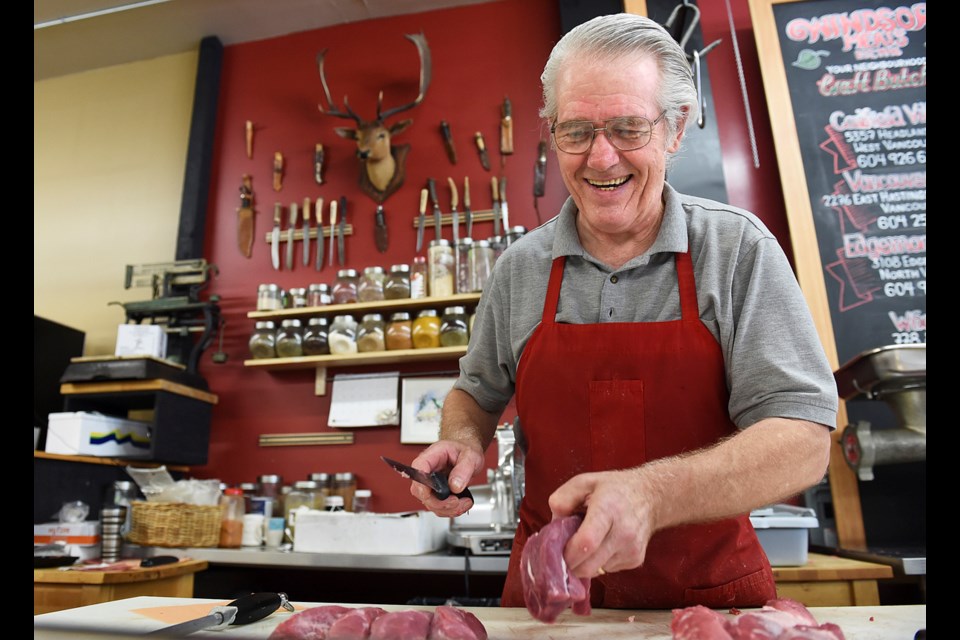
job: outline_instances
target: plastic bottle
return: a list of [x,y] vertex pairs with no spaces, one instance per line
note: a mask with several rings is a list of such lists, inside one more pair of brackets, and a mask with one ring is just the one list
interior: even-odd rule
[[220,501],[222,512],[220,529],[219,548],[238,548],[242,546],[243,520],[245,513],[245,502],[242,488],[226,488],[221,496]]

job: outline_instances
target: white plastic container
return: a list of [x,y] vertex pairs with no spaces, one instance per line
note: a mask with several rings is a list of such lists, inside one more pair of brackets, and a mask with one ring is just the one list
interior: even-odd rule
[[416,555],[443,549],[446,543],[447,520],[427,511],[392,513],[385,514],[317,511],[311,510],[298,514],[294,542],[294,551],[325,553],[375,555]]
[[801,566],[807,564],[808,554],[809,530],[819,526],[815,510],[786,504],[778,504],[751,511],[750,520],[757,534],[759,540],[772,566]]
[[151,454],[150,423],[125,419],[88,412],[63,412],[48,414],[48,431],[45,447],[46,452],[59,454],[135,458],[148,458]]

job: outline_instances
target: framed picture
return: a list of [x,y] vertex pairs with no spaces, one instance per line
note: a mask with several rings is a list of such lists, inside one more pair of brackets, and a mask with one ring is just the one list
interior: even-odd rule
[[435,442],[439,439],[440,417],[444,400],[457,378],[452,377],[411,377],[402,379],[401,429],[401,442],[408,444],[427,444]]

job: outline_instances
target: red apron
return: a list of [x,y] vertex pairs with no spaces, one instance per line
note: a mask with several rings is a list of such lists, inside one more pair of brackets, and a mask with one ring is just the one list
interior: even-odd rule
[[[682,318],[673,322],[569,324],[555,322],[565,258],[554,259],[541,322],[526,345],[517,370],[516,398],[521,427],[528,446],[525,461],[526,486],[501,606],[525,607],[519,571],[520,556],[527,538],[552,519],[547,497],[561,484],[579,473],[635,467],[648,461],[705,447],[737,430],[728,415],[724,363],[719,344],[700,320],[690,253],[676,255]],[[761,606],[776,594],[772,571],[747,515],[705,524],[685,525],[659,531],[650,540],[643,566],[592,579],[591,606],[602,608],[674,608],[699,604],[713,608]]]

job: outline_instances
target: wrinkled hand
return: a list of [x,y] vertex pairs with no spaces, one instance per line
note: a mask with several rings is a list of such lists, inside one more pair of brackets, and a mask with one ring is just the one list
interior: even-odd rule
[[549,498],[549,505],[555,518],[571,515],[587,509],[583,522],[576,533],[569,540],[564,551],[564,558],[572,574],[579,578],[591,578],[603,574],[635,568],[642,565],[649,541],[656,529],[653,516],[656,497],[648,491],[638,470],[627,470],[580,474],[572,478],[557,489]]
[[[411,466],[426,473],[451,469],[447,480],[453,494],[458,493],[465,489],[473,476],[484,468],[485,462],[483,452],[478,448],[473,448],[460,442],[449,440],[440,440],[423,451],[411,462]],[[425,508],[441,517],[456,517],[468,511],[473,505],[473,500],[466,498],[461,499],[453,495],[444,500],[439,500],[429,488],[417,482],[412,482],[410,491],[413,496],[422,502]]]

